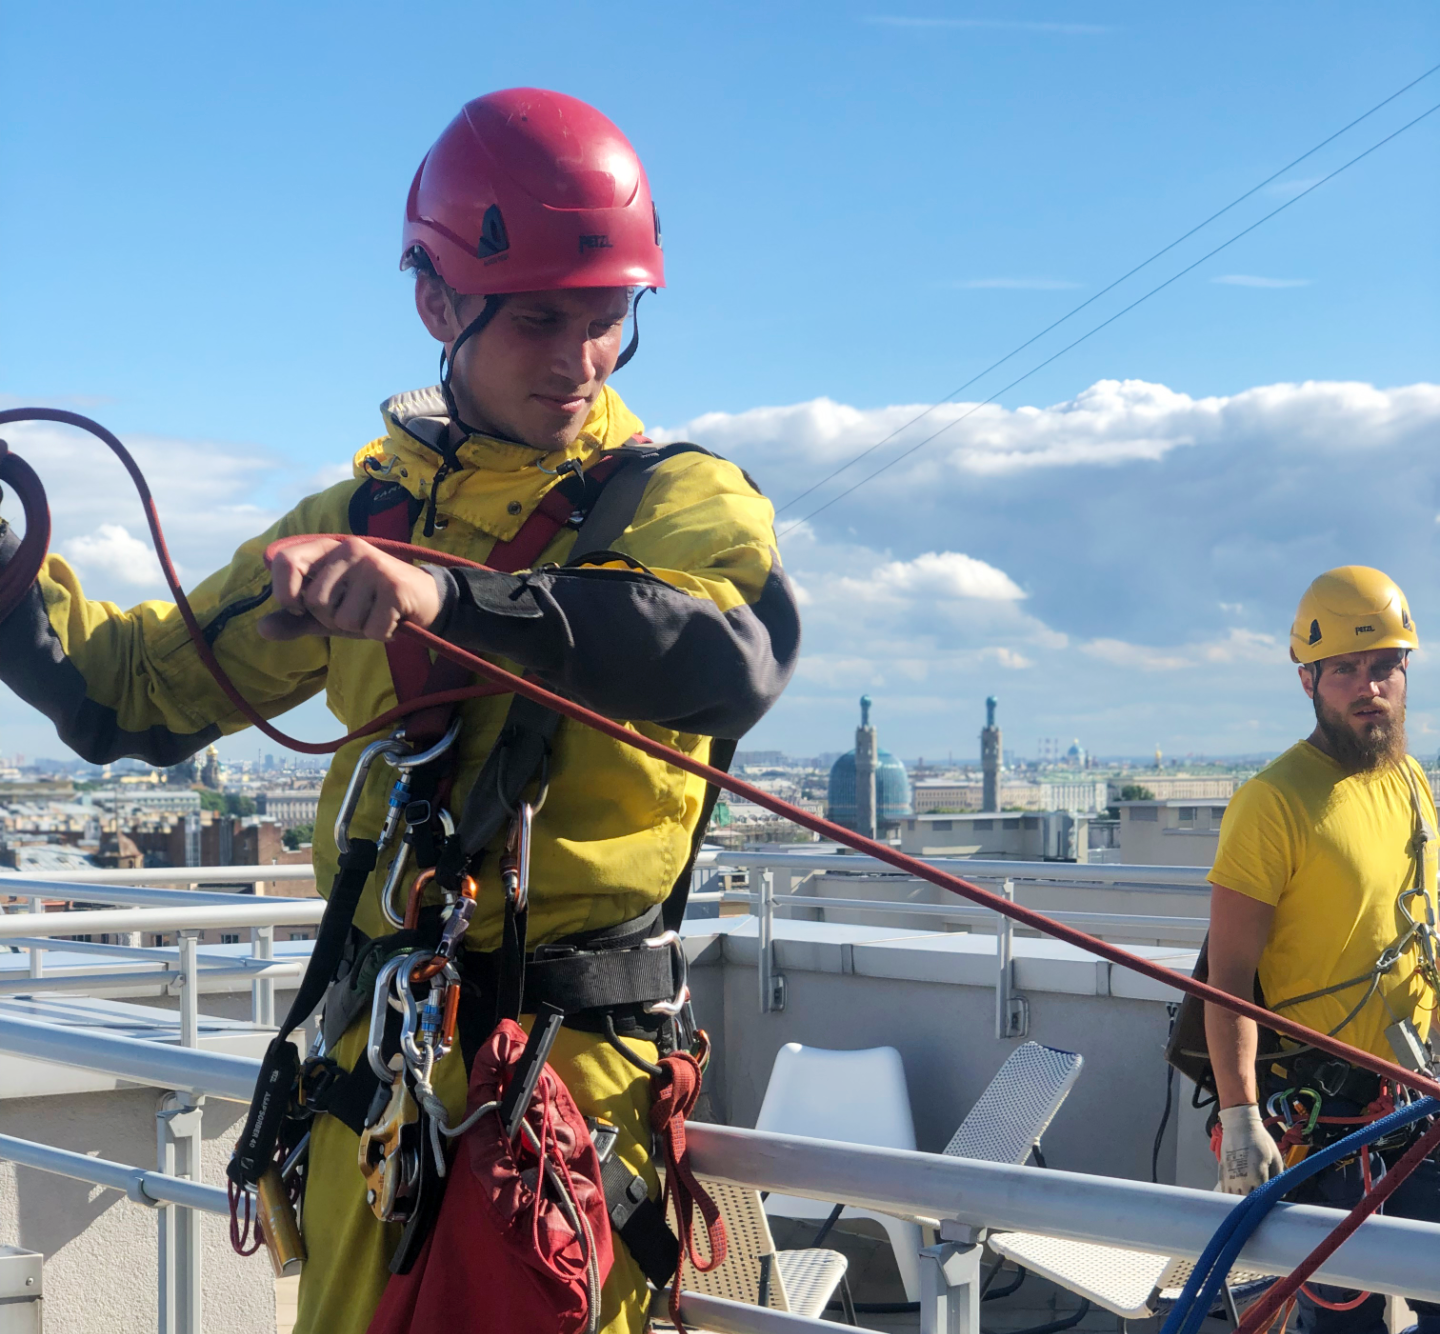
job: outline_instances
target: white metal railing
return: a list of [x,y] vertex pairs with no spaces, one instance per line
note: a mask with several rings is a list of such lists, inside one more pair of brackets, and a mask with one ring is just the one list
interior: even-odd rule
[[[983,927],[996,935],[996,1037],[1024,1037],[1028,1027],[1028,1003],[1014,992],[1014,922],[1003,914],[956,897],[953,903],[917,903],[902,899],[856,899],[812,893],[830,875],[862,876],[867,888],[918,886],[926,883],[863,854],[756,851],[717,851],[705,863],[703,884],[712,884],[728,866],[746,870],[750,889],[692,893],[691,902],[747,903],[757,918],[757,983],[761,1013],[777,1012],[785,1007],[786,983],[776,963],[774,916],[777,911],[797,912],[821,910],[915,916],[949,924]],[[1203,906],[1209,901],[1205,867],[1133,866],[1056,862],[1030,862],[926,857],[922,862],[981,884],[1013,900],[1017,883],[1053,889],[1108,889],[1172,897],[1179,908]],[[1208,916],[1047,910],[1050,917],[1100,937],[1130,941],[1152,939],[1181,948],[1200,945],[1208,929]],[[795,892],[802,880],[808,892]]]
[[[1009,879],[1019,882],[1047,882],[1062,886],[1080,885],[1157,890],[1167,889],[1209,892],[1205,867],[1193,867],[1083,863],[1055,861],[1019,861],[925,856],[916,859],[964,878],[981,882]],[[877,874],[904,879],[910,878],[888,864],[859,853],[827,853],[717,850],[708,865],[766,869],[787,868],[798,870]]]
[[[940,1329],[950,1301],[965,1309],[954,1277],[967,1257],[976,1260],[985,1230],[1028,1230],[1182,1258],[1195,1258],[1238,1200],[1210,1192],[709,1125],[695,1124],[687,1131],[696,1172],[744,1186],[793,1194],[939,1223],[940,1245],[926,1249],[927,1301],[921,1329]],[[26,1022],[0,1019],[0,1048],[184,1090],[194,1099],[207,1093],[229,1098],[248,1098],[259,1061]],[[1440,1272],[1415,1260],[1440,1248],[1440,1226],[1405,1219],[1371,1218],[1315,1275],[1322,1282],[1433,1301],[1440,1300]],[[132,1199],[187,1210],[223,1211],[224,1192],[173,1173],[155,1173],[0,1135],[0,1158],[127,1191]],[[1236,1262],[1267,1272],[1288,1272],[1342,1219],[1340,1211],[1281,1204],[1249,1242]],[[700,1302],[691,1306],[698,1324],[701,1310],[721,1312],[723,1325],[706,1317],[707,1327],[746,1332],[811,1328],[800,1323],[775,1324],[753,1307],[715,1308]]]
[[[698,1124],[688,1128],[696,1172],[745,1186],[852,1205],[940,1224],[940,1242],[921,1255],[926,1294],[921,1329],[939,1329],[965,1308],[985,1229],[1022,1229],[1184,1258],[1196,1257],[1237,1200],[1214,1193],[1057,1171],[1013,1166]],[[180,1046],[0,1014],[0,1052],[93,1071],[164,1090],[161,1168],[158,1173],[0,1135],[0,1158],[125,1191],[132,1199],[157,1207],[162,1227],[162,1328],[178,1334],[198,1334],[200,1313],[199,1236],[195,1211],[223,1211],[224,1191],[199,1181],[199,1106],[207,1096],[248,1102],[261,1063],[253,1058],[199,1049],[195,987],[181,993]],[[1372,1217],[1319,1272],[1318,1279],[1339,1285],[1440,1302],[1440,1272],[1414,1259],[1440,1250],[1440,1225]],[[1267,1272],[1287,1272],[1340,1220],[1340,1212],[1305,1206],[1281,1205],[1247,1245],[1239,1260]],[[686,1297],[690,1320],[738,1334],[824,1327],[752,1308]],[[194,975],[201,955],[193,935],[181,935],[181,973]]]
[[[313,871],[305,865],[236,866],[84,871],[53,875],[0,875],[0,893],[30,899],[30,909],[0,913],[0,950],[7,943],[28,953],[27,976],[17,979],[0,974],[0,996],[50,993],[196,997],[201,990],[231,990],[236,982],[251,984],[253,1022],[273,1027],[275,983],[301,974],[305,959],[274,960],[274,928],[317,925],[323,915],[325,900],[264,895],[267,882],[313,880]],[[229,927],[251,929],[251,959],[199,949],[193,937],[201,930]],[[46,951],[96,954],[114,962],[100,971],[69,967],[46,972]],[[254,893],[208,893],[198,888],[162,888],[142,883],[151,879],[186,885],[248,884]],[[45,901],[123,906],[44,912]],[[143,933],[176,934],[176,945],[144,947]],[[68,936],[116,935],[130,943],[68,939]]]

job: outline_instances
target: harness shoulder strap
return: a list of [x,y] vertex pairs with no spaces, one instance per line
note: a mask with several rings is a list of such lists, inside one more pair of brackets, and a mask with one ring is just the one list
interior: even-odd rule
[[605,484],[604,490],[592,503],[569,557],[569,564],[610,549],[633,521],[646,489],[656,470],[669,459],[687,453],[698,453],[716,457],[711,451],[690,442],[676,442],[665,446],[627,445],[607,456],[615,459],[620,472]]

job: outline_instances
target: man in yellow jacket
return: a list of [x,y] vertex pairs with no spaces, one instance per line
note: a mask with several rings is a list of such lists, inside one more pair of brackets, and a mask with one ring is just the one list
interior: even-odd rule
[[[408,198],[401,266],[415,269],[417,313],[443,349],[439,387],[398,395],[383,406],[385,434],[356,454],[355,477],[303,502],[192,593],[194,607],[217,658],[250,701],[271,717],[324,689],[331,711],[353,729],[396,705],[392,632],[406,618],[693,756],[719,758],[776,700],[793,670],[800,640],[795,600],[774,552],[773,509],[740,469],[699,449],[637,450],[644,428],[606,381],[636,348],[621,342],[634,291],[664,285],[659,224],[642,167],[622,133],[590,106],[559,94],[520,88],[469,102],[422,162]],[[708,804],[703,782],[564,720],[541,729],[539,770],[518,775],[535,802],[527,947],[658,933],[658,907],[687,872]],[[147,602],[129,611],[87,600],[64,560],[50,556],[29,599],[0,626],[0,678],[53,719],[63,740],[95,763],[130,755],[170,765],[245,725],[205,671],[172,604]],[[314,1119],[302,1221],[306,1248],[297,1331],[360,1334],[370,1321],[403,1231],[367,1208],[355,1126],[332,1114]],[[386,846],[354,913],[356,947],[394,931],[381,888],[402,908],[417,866],[434,863],[457,818],[463,834],[486,763],[514,738],[512,696],[469,698],[455,710],[456,737],[425,800],[404,807],[410,831]],[[584,1113],[616,1126],[615,1156],[657,1193],[650,1148],[648,1079],[602,1035],[617,1019],[633,1050],[654,1061],[656,1036],[638,1002],[569,1016],[550,1058]],[[506,926],[498,864],[508,827],[479,823],[492,836],[465,862],[478,881],[477,907],[464,942],[467,958],[494,958]],[[618,1237],[599,1324],[608,1331],[641,1330],[648,1297],[641,1267]],[[328,885],[340,861],[330,832],[366,737],[341,749],[326,779],[314,840],[317,881]],[[497,568],[453,571],[399,561],[347,534],[379,533],[382,515],[393,534]],[[369,1014],[327,1003],[328,1056],[341,1072],[363,1067]],[[374,840],[387,821],[394,771],[361,785],[340,834]],[[436,1069],[435,1088],[455,1120],[466,1100],[460,1045]],[[262,554],[278,537],[332,533],[287,547],[268,569]],[[0,563],[16,548],[8,529],[0,535]]]

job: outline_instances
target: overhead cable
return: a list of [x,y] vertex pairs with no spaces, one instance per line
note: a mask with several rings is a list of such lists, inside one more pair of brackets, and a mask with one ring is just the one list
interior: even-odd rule
[[775,513],[780,514],[895,438],[974,384],[1142,270],[1257,193],[1414,87],[1440,70],[1438,63],[1290,162],[1133,267],[1085,300],[989,365],[952,391],[785,502]]
[[968,418],[1116,321],[1320,187],[1438,111],[1440,107],[1438,103],[1326,175],[1162,282],[957,417],[779,532],[777,537],[784,537]]

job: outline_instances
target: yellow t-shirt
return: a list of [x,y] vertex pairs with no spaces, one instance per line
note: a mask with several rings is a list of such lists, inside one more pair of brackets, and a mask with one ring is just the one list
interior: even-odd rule
[[[1268,1005],[1365,975],[1366,983],[1279,1010],[1285,1015],[1327,1034],[1341,1024],[1363,997],[1373,965],[1404,928],[1396,897],[1417,882],[1413,845],[1415,822],[1410,783],[1398,767],[1352,776],[1306,740],[1295,745],[1237,790],[1225,813],[1210,881],[1276,907],[1275,918],[1258,968]],[[1417,948],[1414,944],[1380,982],[1377,992],[1337,1037],[1387,1060],[1395,1057],[1384,1030],[1398,1019],[1411,1019],[1424,1038],[1437,1000],[1417,970]],[[1422,922],[1435,902],[1437,845],[1429,843],[1424,861],[1425,902],[1415,895],[1407,904],[1412,917]],[[1422,769],[1408,756],[1425,820],[1435,828],[1435,803]]]

